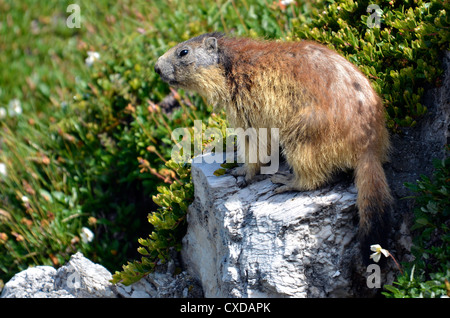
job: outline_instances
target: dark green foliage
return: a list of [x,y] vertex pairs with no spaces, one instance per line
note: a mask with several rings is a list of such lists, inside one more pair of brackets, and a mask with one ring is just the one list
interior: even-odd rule
[[141,261],[128,262],[128,264],[123,266],[123,271],[114,273],[112,282],[116,283],[120,282],[126,285],[136,282],[144,276],[150,273],[159,262],[164,262],[168,259],[171,248],[177,251],[181,250],[181,239],[185,233],[186,213],[188,205],[192,202],[194,189],[191,180],[189,164],[179,164],[169,161],[166,165],[178,174],[179,180],[175,181],[169,186],[162,186],[158,188],[159,193],[152,198],[159,207],[157,211],[149,214],[148,219],[149,223],[153,225],[153,230],[147,239],[140,238],[138,251],[142,256]]
[[412,228],[414,237],[412,252],[415,257],[414,263],[406,264],[407,271],[394,282],[395,286],[385,286],[387,292],[383,294],[388,297],[433,297],[450,296],[450,177],[450,157],[447,156],[443,161],[435,161],[435,172],[432,178],[424,176],[415,184],[407,184],[408,187],[416,193],[415,199],[416,205],[414,210],[415,222]]
[[[194,187],[192,183],[190,169],[190,163],[177,163],[170,159],[165,165],[177,174],[178,178],[170,186],[164,185],[157,188],[158,194],[153,196],[153,200],[159,207],[156,212],[153,212],[148,215],[148,221],[153,227],[153,231],[146,239],[140,238],[138,251],[142,256],[140,261],[129,262],[124,266],[121,272],[117,271],[113,276],[113,282],[116,283],[120,282],[127,285],[135,282],[152,271],[156,264],[166,262],[170,257],[171,250],[179,251],[181,248],[181,240],[185,233],[186,227],[186,215],[189,204],[193,201],[194,191]],[[215,128],[221,131],[223,137],[226,135],[226,120],[223,119],[223,114],[219,116],[213,113],[210,118],[202,124],[202,143],[201,148],[202,150],[213,141],[203,138],[206,128]],[[188,131],[191,136],[191,148],[193,151],[195,139],[193,128]],[[221,145],[225,150],[225,144]],[[224,143],[225,139],[220,140]]]

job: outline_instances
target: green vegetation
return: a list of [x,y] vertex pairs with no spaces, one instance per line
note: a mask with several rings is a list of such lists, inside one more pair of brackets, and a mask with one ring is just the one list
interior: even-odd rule
[[[147,239],[140,238],[138,251],[142,256],[140,261],[127,262],[129,263],[123,266],[123,272],[116,271],[113,277],[113,283],[119,282],[128,285],[137,281],[152,271],[159,262],[164,262],[169,259],[171,250],[181,251],[181,240],[185,233],[186,225],[186,214],[188,206],[192,202],[194,194],[194,187],[192,183],[190,171],[190,163],[180,164],[170,160],[165,165],[177,174],[178,179],[169,186],[161,186],[157,189],[159,193],[153,197],[153,201],[159,206],[158,210],[148,215],[148,222],[153,225],[153,230]],[[220,116],[212,113],[210,118],[204,121],[208,123],[202,125],[202,136],[205,132],[206,128],[215,128],[221,131],[223,137],[226,133],[226,120],[223,119],[223,114]],[[202,147],[202,151],[209,143],[213,140],[204,140]],[[191,138],[191,148],[194,148],[194,138]],[[192,136],[195,132],[190,128],[189,132]]]
[[387,291],[383,295],[393,298],[434,297],[450,296],[450,180],[450,156],[443,160],[435,160],[435,172],[432,178],[423,175],[419,182],[406,185],[416,193],[416,206],[414,211],[415,217],[415,223],[412,228],[415,234],[412,252],[415,257],[415,261],[407,265],[404,275],[398,277],[394,283],[397,287],[388,285],[384,286]]
[[[81,13],[81,28],[67,28],[67,6],[75,1],[27,1],[0,0],[0,146],[0,278],[5,281],[17,272],[31,265],[61,265],[77,250],[114,272],[126,263],[121,272],[117,271],[113,280],[131,283],[151,271],[156,263],[167,260],[171,249],[179,249],[185,226],[185,211],[194,194],[188,165],[179,165],[169,160],[174,141],[170,134],[176,127],[193,127],[193,120],[202,119],[205,126],[226,127],[223,115],[211,115],[212,109],[201,97],[183,92],[173,92],[153,73],[153,66],[158,56],[177,43],[205,32],[220,31],[253,37],[288,40],[313,39],[326,44],[340,52],[367,74],[385,102],[390,128],[395,131],[414,124],[427,111],[420,101],[424,87],[440,86],[440,52],[449,48],[449,30],[448,3],[437,0],[374,1],[383,11],[380,28],[367,28],[369,1],[301,1],[285,6],[270,0],[187,1],[175,0],[150,2],[142,0],[79,2]],[[160,104],[171,93],[177,106],[169,109]],[[89,67],[86,63],[90,51],[100,55]],[[85,236],[86,228],[95,233],[92,240]],[[448,259],[448,251],[438,260]]]

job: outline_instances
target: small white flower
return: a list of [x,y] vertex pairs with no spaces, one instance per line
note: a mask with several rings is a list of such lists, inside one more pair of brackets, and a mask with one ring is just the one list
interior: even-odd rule
[[386,257],[388,257],[390,254],[388,250],[382,248],[379,244],[375,244],[370,246],[371,251],[376,252],[370,255],[371,260],[372,259],[376,262],[378,262],[379,261],[381,257],[381,253]]
[[6,177],[7,175],[7,173],[6,164],[2,163],[0,163],[0,174]]
[[94,234],[89,228],[85,227],[84,226],[81,230],[80,236],[82,240],[84,243],[88,243],[92,242],[94,238]]
[[91,67],[94,63],[96,61],[100,59],[100,54],[97,52],[93,51],[89,51],[88,53],[87,51],[88,56],[85,60],[85,64],[89,67]]
[[29,201],[28,197],[24,195],[25,196],[22,196],[21,200],[23,200],[21,201],[25,203],[29,202]]
[[280,3],[285,6],[287,6],[293,3],[295,1],[293,0],[281,0]]
[[8,107],[10,116],[20,115],[22,112],[22,110],[21,103],[19,99],[14,99],[9,102]]
[[5,108],[4,107],[0,107],[0,119],[2,119],[6,118],[7,114],[7,112]]

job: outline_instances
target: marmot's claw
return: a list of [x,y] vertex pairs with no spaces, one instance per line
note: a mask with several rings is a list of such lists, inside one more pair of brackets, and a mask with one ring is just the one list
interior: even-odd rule
[[233,176],[236,177],[242,176],[245,176],[247,171],[245,167],[244,166],[240,166],[232,169],[226,172],[229,173]]
[[271,181],[276,184],[282,184],[287,185],[291,183],[293,179],[293,174],[291,174],[287,172],[278,172],[278,173],[274,175],[271,177]]
[[299,191],[299,190],[292,186],[288,185],[285,185],[281,186],[277,187],[279,188],[274,189],[274,193],[277,194],[279,194],[291,191]]
[[237,178],[237,186],[240,188],[245,188],[248,184],[244,177],[240,176],[238,177]]

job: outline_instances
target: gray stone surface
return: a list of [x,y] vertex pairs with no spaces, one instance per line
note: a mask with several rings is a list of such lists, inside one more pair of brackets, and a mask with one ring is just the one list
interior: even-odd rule
[[427,113],[420,119],[415,127],[402,129],[401,132],[392,136],[392,149],[389,162],[385,166],[386,175],[395,201],[392,223],[393,229],[392,242],[389,247],[394,254],[404,261],[410,260],[409,251],[411,240],[408,235],[408,230],[412,224],[412,214],[414,199],[408,198],[415,194],[406,187],[404,183],[414,183],[419,180],[421,175],[431,176],[434,169],[433,160],[442,159],[446,156],[445,151],[445,145],[450,143],[450,50],[443,54],[444,75],[441,87],[426,89],[422,103],[428,107]]
[[61,293],[55,292],[54,287],[54,279],[56,275],[56,269],[50,266],[38,266],[21,272],[15,275],[3,288],[1,296],[3,298],[41,298],[64,297],[70,297],[66,291],[62,291]]
[[156,271],[148,275],[142,279],[140,281],[129,286],[125,286],[121,284],[117,284],[117,292],[120,297],[131,298],[194,298],[203,297],[202,288],[195,279],[186,272],[182,272],[176,275],[175,274],[177,265],[176,261],[172,260],[164,265],[160,265]]
[[188,231],[183,241],[182,258],[186,269],[201,282],[206,297],[341,297],[354,296],[353,279],[355,267],[359,259],[359,246],[355,238],[357,229],[356,190],[351,182],[341,182],[315,191],[274,194],[273,190],[278,187],[267,178],[253,183],[243,188],[238,187],[240,180],[230,175],[215,177],[212,172],[221,167],[219,163],[209,164],[194,164],[192,168],[192,175],[195,186],[195,200],[188,211]]
[[110,283],[112,276],[110,272],[104,267],[98,264],[96,264],[84,257],[82,253],[76,253],[71,258],[69,262],[57,270],[54,283],[55,290],[60,291],[65,291],[77,298],[93,298],[97,297],[102,298],[107,298],[116,297],[116,287]]
[[25,270],[17,274],[9,281],[5,285],[2,291],[1,298],[47,298],[66,297],[70,298],[95,297],[115,297],[115,287],[109,282],[111,275],[103,266],[93,263],[84,257],[80,252],[73,255],[68,263],[57,270],[49,266],[39,266]]
[[2,298],[113,298],[117,297],[130,298],[152,298],[199,297],[203,295],[200,287],[194,279],[185,272],[175,275],[174,260],[167,265],[161,266],[153,273],[134,284],[127,286],[120,284],[114,285],[110,283],[112,276],[110,272],[102,266],[92,262],[80,253],[76,253],[71,258],[69,262],[57,270],[50,266],[39,266],[27,269],[17,274],[9,281],[5,285],[0,296]]

